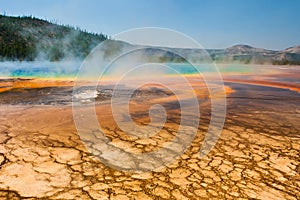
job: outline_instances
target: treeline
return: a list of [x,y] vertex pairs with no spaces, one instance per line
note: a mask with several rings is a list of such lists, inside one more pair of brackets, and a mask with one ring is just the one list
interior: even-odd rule
[[235,56],[231,56],[225,57],[227,56],[220,57],[216,57],[213,55],[211,55],[211,57],[214,62],[221,63],[232,63],[251,64],[263,64],[282,65],[300,65],[300,61],[291,60],[283,59],[279,60],[275,60],[271,58],[264,58],[260,56],[258,57],[253,56],[249,55],[244,56],[246,55],[239,56],[241,55]]
[[300,65],[300,61],[291,61],[284,59],[282,60],[276,60],[272,61],[272,64],[275,65]]
[[30,61],[38,59],[44,59],[52,61],[57,61],[70,58],[82,59],[96,46],[101,42],[109,38],[106,35],[91,33],[69,26],[56,25],[48,21],[39,19],[32,17],[13,17],[0,15],[0,60],[17,60],[21,61],[25,60]]

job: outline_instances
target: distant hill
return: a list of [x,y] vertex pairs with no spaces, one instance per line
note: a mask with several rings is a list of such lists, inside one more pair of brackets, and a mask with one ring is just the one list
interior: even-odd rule
[[293,46],[295,47],[291,47],[284,50],[281,52],[291,53],[300,54],[300,46]]
[[[101,42],[108,39],[107,35],[91,33],[69,26],[64,26],[55,24],[48,21],[31,17],[13,17],[0,15],[0,61],[9,60],[29,61],[38,60],[58,61],[61,60],[72,60],[76,59],[81,60],[85,58],[91,50]],[[168,53],[149,46],[145,47],[144,54],[150,61],[157,62],[181,62],[185,61],[178,55],[188,57],[195,61],[207,61],[208,57],[207,52],[214,62],[232,63],[230,62],[268,64],[295,64],[300,65],[300,46],[291,47],[281,51],[277,51],[257,48],[241,44],[224,49],[206,49],[206,51],[197,49],[163,48],[168,50]],[[108,56],[112,56],[116,52],[130,49],[135,46],[121,41],[110,40],[111,43]]]
[[[292,47],[281,51],[269,50],[265,49],[257,48],[247,45],[243,45],[239,44],[225,49],[207,49],[205,50],[207,53],[200,49],[191,49],[165,48],[171,52],[174,52],[182,56],[187,57],[194,61],[206,61],[212,60],[216,62],[223,63],[231,63],[235,62],[247,64],[251,63],[260,64],[271,64],[284,65],[288,64],[293,65],[300,65],[300,50],[299,46]],[[182,59],[177,55],[173,53],[166,53],[162,56],[161,60],[170,61],[182,61]],[[152,50],[153,51],[148,50],[148,55],[162,55],[162,53],[158,51]]]
[[101,42],[107,39],[107,35],[90,33],[73,27],[54,24],[47,21],[31,17],[13,17],[0,15],[0,60],[19,60],[21,61],[25,60],[30,61],[38,59],[43,59],[52,61],[56,61],[68,58],[82,59],[97,45]]
[[300,52],[298,48],[299,47],[294,47],[286,49],[281,51],[277,51],[264,49],[252,47],[248,45],[236,45],[226,49],[222,52],[221,53],[224,59],[226,60],[233,61],[237,61],[247,63],[258,63],[265,64],[263,63],[282,64],[300,64]]

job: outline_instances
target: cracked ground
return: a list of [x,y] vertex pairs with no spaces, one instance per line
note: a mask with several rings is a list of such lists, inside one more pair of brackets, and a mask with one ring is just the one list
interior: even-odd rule
[[[139,199],[288,199],[295,200],[300,199],[300,122],[300,97],[297,91],[282,88],[225,81],[225,85],[235,91],[227,95],[227,115],[223,131],[214,148],[204,158],[199,158],[199,151],[207,130],[210,116],[208,107],[209,103],[205,101],[201,102],[201,116],[199,128],[196,137],[188,149],[173,162],[163,168],[145,173],[124,172],[107,166],[90,153],[80,139],[74,124],[71,106],[67,104],[51,105],[38,105],[20,104],[14,92],[12,95],[15,105],[8,105],[1,96],[0,129],[0,199]],[[147,139],[131,138],[125,136],[114,123],[108,120],[102,126],[111,143],[137,153],[148,152],[160,147],[162,139],[166,140],[174,135],[178,121],[176,105],[170,105],[170,113],[171,117],[162,131],[157,135]],[[137,110],[133,110],[133,117],[137,123],[147,123],[149,119]],[[98,118],[110,116],[99,114],[105,108],[106,104],[97,106]]]

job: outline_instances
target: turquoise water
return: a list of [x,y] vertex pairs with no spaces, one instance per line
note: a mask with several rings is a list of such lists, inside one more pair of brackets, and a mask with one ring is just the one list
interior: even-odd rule
[[[0,65],[0,77],[25,77],[48,78],[71,77],[75,77],[79,69],[81,63],[77,62],[23,62],[2,62]],[[248,65],[231,64],[223,65],[217,65],[217,69],[213,64],[204,64],[193,66],[189,64],[183,63],[165,63],[170,69],[164,68],[164,74],[196,74],[200,72],[203,73],[214,73],[218,70],[222,73],[228,73],[233,72],[246,73],[250,72],[254,69]]]
[[38,78],[48,78],[69,77],[75,77],[79,68],[80,64],[81,63],[75,62],[0,62],[0,77],[15,77]]
[[193,66],[189,64],[185,64],[180,63],[176,64],[169,64],[167,65],[173,68],[166,72],[169,74],[175,74],[174,71],[175,70],[179,72],[179,74],[196,74],[200,72],[201,73],[211,73],[218,72],[218,71],[222,73],[234,72],[245,73],[250,72],[254,69],[250,67],[249,66],[236,64],[221,65],[205,64],[197,65]]

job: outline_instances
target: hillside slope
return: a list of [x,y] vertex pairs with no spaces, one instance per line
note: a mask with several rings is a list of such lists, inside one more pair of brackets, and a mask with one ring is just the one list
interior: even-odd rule
[[44,20],[31,17],[12,17],[0,15],[0,60],[27,60],[29,61],[39,59],[43,59],[53,61],[61,60],[66,58],[79,59],[83,58],[98,44],[102,41],[106,40],[107,36],[100,34],[94,34],[67,26],[57,25]]
[[[8,60],[12,61],[17,60],[22,61],[45,60],[49,61],[70,60],[81,60],[85,58],[91,50],[101,42],[108,39],[106,35],[90,33],[68,26],[64,26],[51,23],[45,20],[38,19],[33,17],[13,17],[0,15],[0,61]],[[178,55],[191,58],[194,61],[201,61],[206,62],[210,60],[209,55],[213,61],[227,63],[235,62],[246,63],[273,64],[296,64],[300,65],[300,46],[291,47],[281,51],[277,51],[257,48],[247,45],[240,44],[224,49],[205,49],[207,51],[196,49],[164,48],[167,52],[146,45],[143,54],[147,57],[149,61],[156,62],[182,62],[185,60]],[[108,51],[110,56],[119,51],[130,49],[135,46],[125,42],[120,41],[110,40],[110,45]]]

